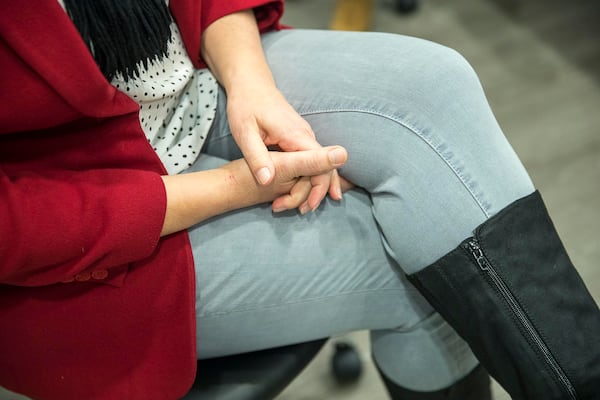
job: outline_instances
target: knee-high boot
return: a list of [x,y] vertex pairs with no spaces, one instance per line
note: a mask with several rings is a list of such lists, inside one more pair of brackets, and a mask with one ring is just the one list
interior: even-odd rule
[[477,228],[473,236],[433,264],[408,277],[437,310],[467,342],[486,369],[507,391],[513,399],[540,400],[600,400],[600,311],[571,262],[555,230],[539,193],[536,192],[513,203]]

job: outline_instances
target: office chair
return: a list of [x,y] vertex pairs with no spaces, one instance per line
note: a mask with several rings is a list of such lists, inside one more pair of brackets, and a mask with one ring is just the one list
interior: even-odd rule
[[[304,343],[271,349],[236,355],[198,361],[196,379],[190,391],[182,400],[266,400],[274,398],[285,389],[288,385],[308,364],[317,354],[328,339],[322,339]],[[338,383],[343,384],[356,381],[362,372],[361,362],[353,346],[345,342],[338,342],[335,346],[335,352],[331,360],[332,374]]]
[[196,381],[190,391],[183,399],[188,400],[263,400],[272,399],[284,389],[304,368],[314,357],[327,340],[323,339],[305,343],[243,354],[198,361]]

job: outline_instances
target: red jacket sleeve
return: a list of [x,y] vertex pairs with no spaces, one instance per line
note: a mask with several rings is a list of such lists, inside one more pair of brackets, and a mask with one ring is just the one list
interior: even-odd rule
[[[11,16],[0,16],[0,63],[2,70],[0,77],[0,192],[0,283],[27,286],[48,285],[95,273],[98,278],[109,272],[108,278],[94,280],[100,283],[119,284],[128,263],[146,258],[156,251],[166,207],[166,196],[160,175],[163,171],[161,164],[145,137],[140,127],[135,103],[107,83],[88,54],[82,50],[78,33],[68,24],[54,24],[51,32],[46,31],[46,17],[51,25],[58,17],[66,18],[62,9],[56,7],[54,19],[49,18],[47,12],[39,12],[41,22],[31,18],[26,26],[12,26],[5,20]],[[46,46],[35,41],[50,41]]]
[[170,0],[170,7],[173,15],[176,20],[189,55],[197,68],[202,68],[206,66],[200,55],[201,33],[215,20],[232,13],[248,9],[254,9],[260,31],[264,32],[283,28],[280,22],[284,9],[284,0],[210,0],[206,1],[196,0]]
[[83,272],[107,271],[115,267],[147,257],[153,252],[158,242],[165,206],[165,195],[162,181],[157,173],[124,169],[102,169],[82,171],[37,171],[25,169],[11,176],[0,170],[0,265],[0,283],[30,286],[43,285],[72,280],[74,276]]

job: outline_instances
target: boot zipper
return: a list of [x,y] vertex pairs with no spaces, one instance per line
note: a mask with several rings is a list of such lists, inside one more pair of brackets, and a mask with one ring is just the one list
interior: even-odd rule
[[480,268],[488,275],[496,288],[527,332],[552,369],[569,394],[570,399],[577,400],[577,396],[573,386],[535,329],[523,310],[502,279],[495,270],[485,255],[477,239],[473,238],[467,242],[466,248],[471,254]]

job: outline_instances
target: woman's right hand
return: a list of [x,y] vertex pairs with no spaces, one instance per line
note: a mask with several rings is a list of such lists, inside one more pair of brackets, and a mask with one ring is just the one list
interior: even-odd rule
[[331,172],[345,163],[347,159],[347,152],[342,146],[332,146],[312,150],[289,152],[268,152],[275,167],[275,175],[271,183],[265,186],[257,182],[246,160],[242,159],[226,164],[223,168],[230,171],[232,176],[236,179],[245,192],[249,199],[254,199],[255,204],[273,201],[272,208],[275,212],[287,210],[296,208],[306,201],[312,189],[311,177]]
[[[279,211],[296,208],[306,200],[312,187],[310,177],[330,172],[342,166],[347,161],[347,152],[342,146],[331,146],[312,150],[289,152],[269,152],[276,171],[271,183],[265,186],[258,183],[246,161],[241,159],[230,162],[216,169],[185,174],[163,176],[167,202],[162,232],[161,236],[186,229],[208,218],[230,211],[257,204],[273,201],[272,210]],[[348,183],[345,189],[351,188]]]

